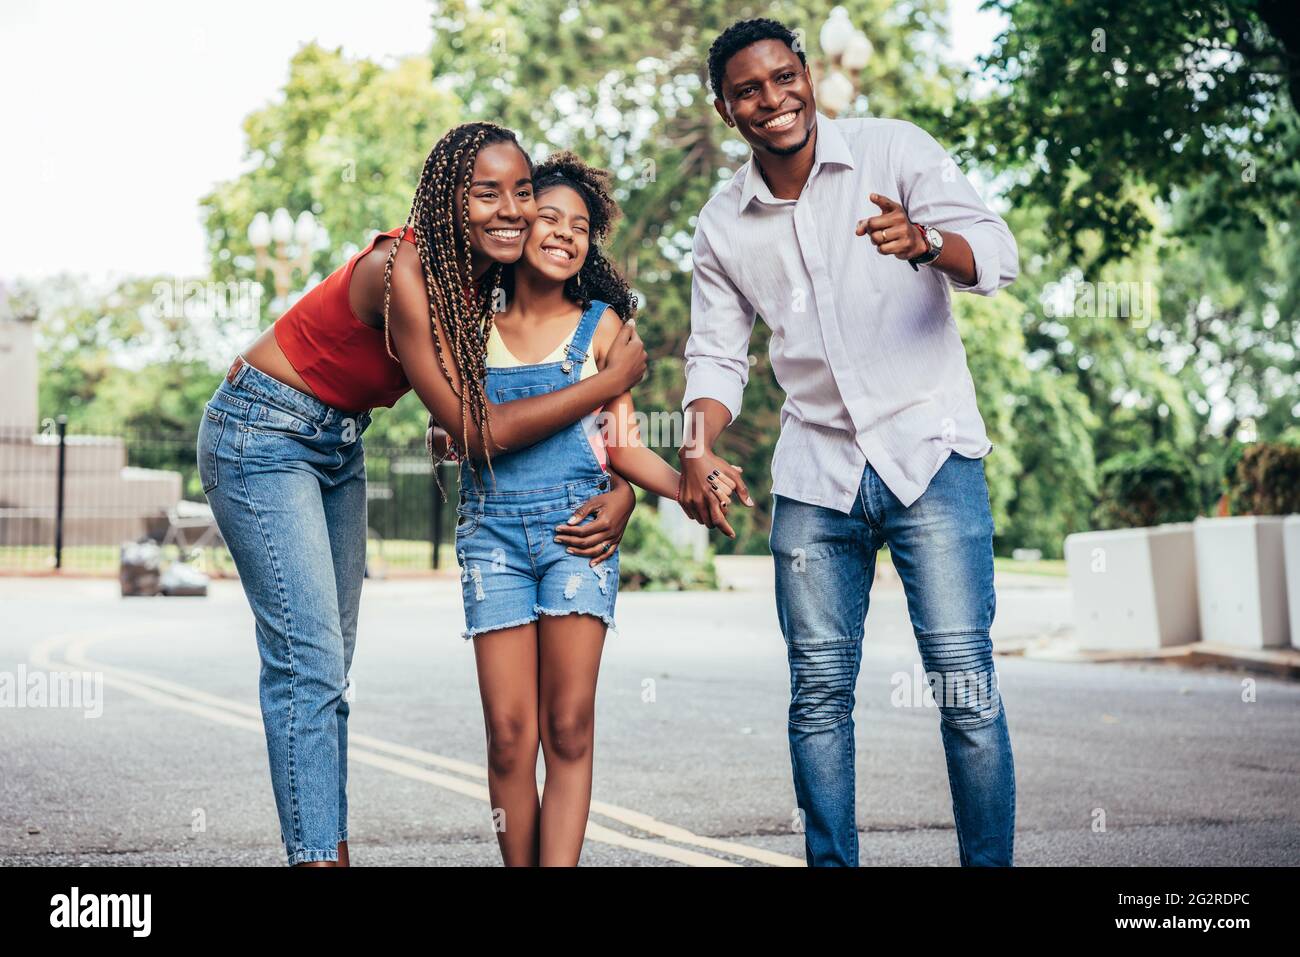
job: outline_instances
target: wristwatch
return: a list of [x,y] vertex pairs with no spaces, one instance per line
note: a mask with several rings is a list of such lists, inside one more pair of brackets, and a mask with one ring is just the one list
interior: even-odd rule
[[918,271],[918,265],[926,265],[938,258],[942,251],[943,245],[943,237],[939,230],[931,226],[923,226],[919,224],[913,224],[920,231],[927,244],[927,251],[909,260],[914,271]]

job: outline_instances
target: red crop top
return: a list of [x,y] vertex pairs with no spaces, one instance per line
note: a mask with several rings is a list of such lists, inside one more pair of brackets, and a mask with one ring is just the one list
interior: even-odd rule
[[[388,354],[383,327],[375,328],[361,321],[352,310],[349,298],[350,279],[359,259],[373,250],[376,241],[382,237],[395,237],[402,231],[400,227],[376,235],[369,245],[300,298],[274,325],[275,337],[286,358],[322,402],[339,409],[358,412],[378,406],[392,407],[411,387],[400,364]],[[414,233],[408,228],[403,240],[415,244]]]

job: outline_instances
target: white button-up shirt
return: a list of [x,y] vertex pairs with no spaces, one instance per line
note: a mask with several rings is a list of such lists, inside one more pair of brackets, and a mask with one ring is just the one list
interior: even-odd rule
[[[749,372],[748,347],[756,314],[771,328],[769,355],[775,377],[786,394],[772,466],[773,493],[850,513],[867,461],[905,506],[919,498],[952,450],[977,459],[991,450],[950,303],[950,287],[990,296],[1018,275],[1018,247],[1004,221],[987,207],[941,146],[926,132],[906,121],[874,118],[831,119],[818,112],[814,165],[798,200],[774,198],[752,158],[703,206],[694,235],[691,330],[685,349],[686,387],[682,407],[703,396],[722,402],[736,419]],[[967,287],[937,270],[879,254],[867,236],[855,236],[856,222],[881,213],[868,197],[873,192],[898,200],[913,222],[961,234],[973,251],[976,281]]]

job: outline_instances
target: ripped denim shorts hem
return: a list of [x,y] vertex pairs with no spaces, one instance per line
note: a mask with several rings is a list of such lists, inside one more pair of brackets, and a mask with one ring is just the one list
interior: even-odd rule
[[546,608],[540,605],[535,605],[534,609],[537,613],[552,616],[563,616],[571,614],[586,614],[601,619],[607,627],[617,634],[618,630],[613,616],[605,611],[579,608],[558,610]]
[[525,624],[536,621],[538,616],[535,613],[530,616],[507,622],[489,624],[476,627],[470,628],[462,632],[462,638],[468,640],[480,634],[490,631],[519,626]]
[[563,616],[573,614],[584,614],[599,618],[617,635],[618,631],[615,621],[612,615],[602,610],[577,608],[559,610],[547,608],[539,604],[535,604],[531,615],[513,621],[483,625],[466,629],[460,634],[464,640],[469,640],[478,635],[486,632],[523,625],[537,620],[543,614],[550,616]]

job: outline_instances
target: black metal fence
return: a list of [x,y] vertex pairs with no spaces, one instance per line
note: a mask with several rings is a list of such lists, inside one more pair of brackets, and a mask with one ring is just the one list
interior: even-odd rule
[[[61,417],[44,421],[41,428],[0,426],[0,573],[42,573],[58,569],[72,572],[116,574],[122,543],[149,538],[163,545],[169,557],[189,556],[212,576],[233,576],[236,572],[203,495],[196,459],[196,432],[71,426]],[[372,576],[426,571],[452,563],[458,477],[454,467],[443,466],[442,485],[447,491],[447,502],[439,495],[423,442],[401,447],[365,443],[368,482],[369,572]]]

